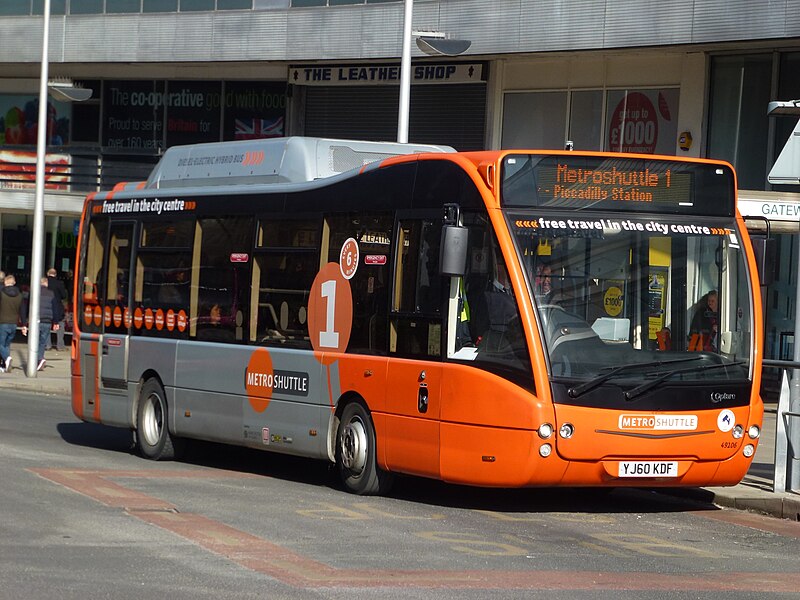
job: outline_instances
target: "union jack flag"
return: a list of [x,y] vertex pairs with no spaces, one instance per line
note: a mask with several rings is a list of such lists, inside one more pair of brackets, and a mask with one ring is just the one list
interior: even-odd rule
[[235,128],[234,139],[238,140],[259,139],[263,138],[282,137],[284,134],[284,116],[273,119],[267,119],[249,118],[235,119]]

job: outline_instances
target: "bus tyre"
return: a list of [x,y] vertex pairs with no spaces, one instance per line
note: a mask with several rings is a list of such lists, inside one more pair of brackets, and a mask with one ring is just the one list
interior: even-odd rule
[[144,384],[141,390],[137,413],[137,428],[136,437],[137,447],[141,455],[152,460],[173,460],[177,453],[177,441],[168,430],[168,409],[163,388],[157,379],[149,379]]
[[392,475],[378,468],[376,454],[376,439],[374,427],[368,410],[359,402],[352,402],[346,405],[342,413],[337,434],[336,460],[341,479],[347,490],[358,495],[374,495],[387,493],[392,483]]

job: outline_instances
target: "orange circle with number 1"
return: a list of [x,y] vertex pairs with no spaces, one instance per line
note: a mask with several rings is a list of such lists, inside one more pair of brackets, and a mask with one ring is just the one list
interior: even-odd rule
[[[308,307],[308,329],[313,349],[318,352],[333,353],[346,351],[352,329],[353,311],[352,293],[349,281],[342,275],[339,264],[331,262],[325,265],[318,273],[311,288]],[[323,364],[331,364],[336,360],[336,356],[324,358]]]

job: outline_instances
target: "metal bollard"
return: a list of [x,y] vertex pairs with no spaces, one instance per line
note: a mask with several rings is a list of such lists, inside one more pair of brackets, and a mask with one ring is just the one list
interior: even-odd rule
[[791,390],[795,393],[790,394],[790,405],[789,410],[784,413],[788,433],[787,436],[789,449],[788,456],[789,460],[788,469],[788,487],[787,491],[795,492],[800,491],[800,371],[796,371],[793,380],[797,382],[796,389]]
[[773,493],[781,493],[787,491],[787,458],[788,450],[786,430],[786,419],[783,414],[788,411],[791,393],[786,369],[784,369],[782,374],[781,387],[777,408],[774,453],[774,465],[773,488]]
[[785,370],[782,379],[781,391],[777,408],[775,442],[775,454],[773,488],[773,492],[800,491],[800,370],[794,370],[791,385],[788,381],[787,371]]

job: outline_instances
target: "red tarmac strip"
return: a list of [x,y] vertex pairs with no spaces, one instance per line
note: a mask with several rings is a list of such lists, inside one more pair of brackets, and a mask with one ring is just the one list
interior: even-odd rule
[[[111,481],[112,478],[140,478],[145,479],[255,477],[251,475],[224,471],[209,473],[186,471],[112,471],[32,469],[35,474],[105,505],[123,509],[130,515],[188,540],[243,567],[272,577],[288,585],[303,588],[339,587],[356,588],[387,588],[410,587],[456,589],[623,590],[767,591],[774,593],[796,593],[800,586],[800,573],[756,573],[742,572],[690,573],[679,575],[636,572],[616,572],[532,570],[528,571],[468,570],[453,571],[372,569],[339,569],[295,553],[279,545],[198,514],[180,513],[174,505]],[[760,519],[737,518],[720,520],[786,535],[796,535],[781,527],[771,529]],[[710,513],[702,512],[699,516],[708,517]]]

